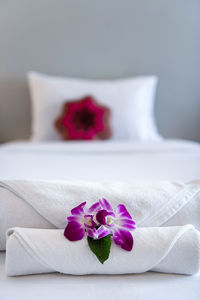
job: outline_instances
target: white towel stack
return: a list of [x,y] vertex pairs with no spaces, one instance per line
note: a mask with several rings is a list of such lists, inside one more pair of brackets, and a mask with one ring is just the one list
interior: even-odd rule
[[[7,274],[11,276],[52,272],[59,272],[67,274],[108,274],[139,273],[151,270],[161,272],[188,274],[194,274],[199,271],[200,257],[200,182],[196,181],[189,184],[165,182],[146,183],[142,182],[131,182],[127,183],[113,182],[90,183],[86,182],[54,182],[10,181],[0,183],[0,250],[6,250],[6,264]],[[106,197],[115,209],[118,204],[125,204],[137,225],[137,229],[133,231],[134,245],[132,252],[124,251],[113,243],[109,259],[102,266],[94,254],[89,250],[86,239],[76,242],[69,242],[63,235],[63,230],[66,225],[66,216],[70,214],[71,209],[85,200],[89,206],[102,197]],[[7,247],[6,242],[6,231],[7,233]]]

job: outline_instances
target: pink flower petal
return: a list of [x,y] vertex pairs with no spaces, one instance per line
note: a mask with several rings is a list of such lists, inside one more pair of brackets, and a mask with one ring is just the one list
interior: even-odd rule
[[107,219],[106,217],[109,216],[115,217],[114,213],[112,212],[108,212],[107,210],[103,209],[99,211],[98,212],[96,215],[96,219],[101,225],[111,225],[109,224],[108,224]]
[[70,221],[65,229],[64,234],[64,235],[68,240],[72,241],[76,241],[80,240],[84,237],[85,231],[83,225],[76,221]]
[[82,203],[76,207],[71,210],[71,214],[74,215],[80,215],[84,214],[84,208],[83,210],[84,206],[85,208],[86,202],[84,202]]
[[108,201],[104,198],[103,198],[99,200],[100,204],[101,204],[102,208],[108,211],[113,211],[112,207]]
[[100,239],[112,233],[111,232],[111,231],[106,228],[107,227],[101,226],[97,229],[88,229],[87,231],[88,235],[94,239]]
[[131,215],[129,214],[125,206],[126,205],[119,204],[117,207],[117,213],[118,217],[132,219]]
[[100,224],[105,225],[106,225],[106,217],[108,214],[108,212],[104,209],[103,209],[99,211],[98,212],[96,215],[96,219]]
[[99,202],[97,202],[93,204],[88,210],[89,213],[97,213],[101,208],[101,206]]
[[128,231],[122,230],[118,230],[114,232],[113,237],[114,242],[118,245],[123,249],[127,251],[131,251],[133,247],[133,238],[130,232]]
[[130,219],[119,219],[119,227],[121,227],[125,229],[132,230],[136,229],[136,225],[134,221]]
[[79,216],[78,215],[75,215],[67,217],[68,222],[71,221],[78,221],[79,220]]

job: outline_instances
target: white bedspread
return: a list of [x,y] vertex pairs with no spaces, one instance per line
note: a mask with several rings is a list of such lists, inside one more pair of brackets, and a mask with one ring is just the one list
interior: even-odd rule
[[0,179],[22,179],[45,180],[137,180],[176,180],[189,181],[200,177],[200,148],[199,144],[192,142],[167,140],[162,142],[152,143],[102,142],[80,142],[41,143],[37,144],[21,142],[22,143],[11,143],[0,147]]

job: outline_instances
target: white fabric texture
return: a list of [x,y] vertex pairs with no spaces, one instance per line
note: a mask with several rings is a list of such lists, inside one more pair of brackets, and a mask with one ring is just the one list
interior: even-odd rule
[[128,141],[120,141],[106,140],[98,141],[96,140],[91,142],[89,141],[55,141],[41,142],[19,141],[10,142],[0,145],[1,155],[7,153],[13,153],[24,152],[22,153],[31,152],[37,154],[37,157],[41,153],[45,153],[45,155],[52,153],[61,155],[63,153],[67,155],[71,155],[72,153],[81,154],[89,153],[90,155],[99,153],[103,155],[107,153],[115,154],[119,153],[123,154],[132,153],[136,155],[138,153],[158,153],[172,153],[170,152],[180,153],[184,152],[184,154],[191,153],[200,153],[200,144],[196,142],[190,141],[171,139],[163,139],[165,140],[140,142]]
[[117,300],[128,299],[147,300],[151,299],[156,300],[167,300],[171,299],[182,300],[200,300],[200,287],[199,283],[200,279],[200,275],[186,276],[166,273],[150,272],[136,274],[110,275],[87,275],[83,276],[65,275],[60,275],[60,273],[55,273],[43,274],[15,277],[8,277],[5,272],[5,252],[0,252],[0,299],[3,300],[13,299],[18,300],[22,300],[22,295],[27,295],[29,300],[42,300],[48,298],[48,300],[62,299],[79,300],[87,300],[94,294],[96,300],[108,300],[113,299]]
[[58,228],[63,229],[66,225],[66,216],[70,214],[71,209],[82,202],[87,201],[87,208],[96,201],[103,197],[107,198],[115,210],[119,203],[125,204],[128,210],[139,227],[150,227],[168,225],[179,225],[192,224],[198,229],[200,229],[200,221],[199,217],[200,213],[200,185],[199,181],[193,182],[186,184],[180,182],[174,183],[165,181],[161,182],[69,182],[25,181],[5,181],[0,183],[0,250],[5,250],[6,241],[5,232],[12,227],[53,228]]
[[32,104],[32,141],[61,140],[53,125],[56,118],[60,115],[63,103],[66,101],[76,100],[90,94],[100,103],[109,107],[112,112],[111,122],[113,130],[113,139],[135,140],[139,141],[146,140],[159,140],[160,138],[156,126],[154,116],[154,101],[157,83],[157,78],[153,76],[140,77],[109,81],[76,79],[48,76],[33,72],[30,72],[28,77]]
[[111,248],[111,252],[108,260],[103,265],[98,261],[96,257],[89,249],[86,238],[76,242],[71,242],[66,239],[63,234],[63,230],[59,230],[16,228],[8,230],[8,236],[6,258],[6,269],[7,275],[11,276],[41,273],[58,272],[66,274],[80,275],[91,274],[111,274],[142,273],[150,270],[167,273],[175,273],[192,275],[199,271],[200,257],[200,233],[191,225],[176,227],[160,227],[142,228],[136,229],[133,234],[134,240],[134,249],[130,252],[124,251],[119,247],[112,243]]
[[186,182],[200,177],[200,146],[198,143],[178,140],[164,140],[159,142],[144,142],[146,143],[112,141],[102,142],[52,142],[43,142],[39,143],[25,142],[16,142],[5,144],[0,146],[0,180],[26,179],[31,180],[84,180],[91,181],[112,180],[123,181],[138,180],[143,181],[147,180],[156,181],[164,180],[173,181],[182,181]]

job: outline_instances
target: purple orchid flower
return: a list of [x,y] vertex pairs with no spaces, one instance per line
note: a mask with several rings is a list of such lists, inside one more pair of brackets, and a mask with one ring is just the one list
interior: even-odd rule
[[121,204],[117,206],[116,212],[114,212],[112,207],[108,201],[104,198],[95,203],[86,211],[85,208],[86,202],[84,202],[79,205],[71,210],[71,216],[67,218],[68,224],[64,232],[64,236],[71,241],[77,241],[82,239],[86,233],[94,239],[100,239],[110,234],[112,235],[115,243],[120,246],[123,250],[131,251],[133,247],[133,239],[132,235],[129,231],[136,229],[135,223],[124,205]]
[[[109,232],[112,233],[114,242],[118,245],[123,249],[129,251],[131,251],[133,247],[133,239],[132,235],[129,231],[136,229],[136,227],[135,223],[132,219],[125,206],[121,204],[117,206],[116,214],[115,212],[114,214],[112,207],[109,203],[105,198],[102,198],[101,200],[90,207],[89,212],[93,214],[96,213],[96,221],[100,224],[105,227],[109,228]],[[95,236],[95,233],[96,235],[95,229],[90,229],[90,233],[91,235],[93,231]]]
[[71,212],[71,216],[67,218],[68,222],[68,224],[66,228],[65,227],[64,235],[68,240],[72,241],[76,241],[80,240],[84,237],[86,230],[88,234],[88,235],[93,238],[95,239],[99,239],[111,233],[106,227],[102,226],[101,225],[98,229],[94,228],[98,225],[94,218],[94,215],[90,213],[91,208],[87,211],[84,210],[86,203],[85,201],[78,206],[72,209]]
[[94,220],[94,216],[85,212],[84,208],[86,204],[86,202],[83,202],[78,206],[72,209],[71,212],[72,216],[71,216],[67,218],[68,222],[68,224],[64,232],[64,236],[71,241],[76,241],[80,240],[84,237],[85,233],[85,230],[90,228],[94,228],[98,225],[97,224]]

